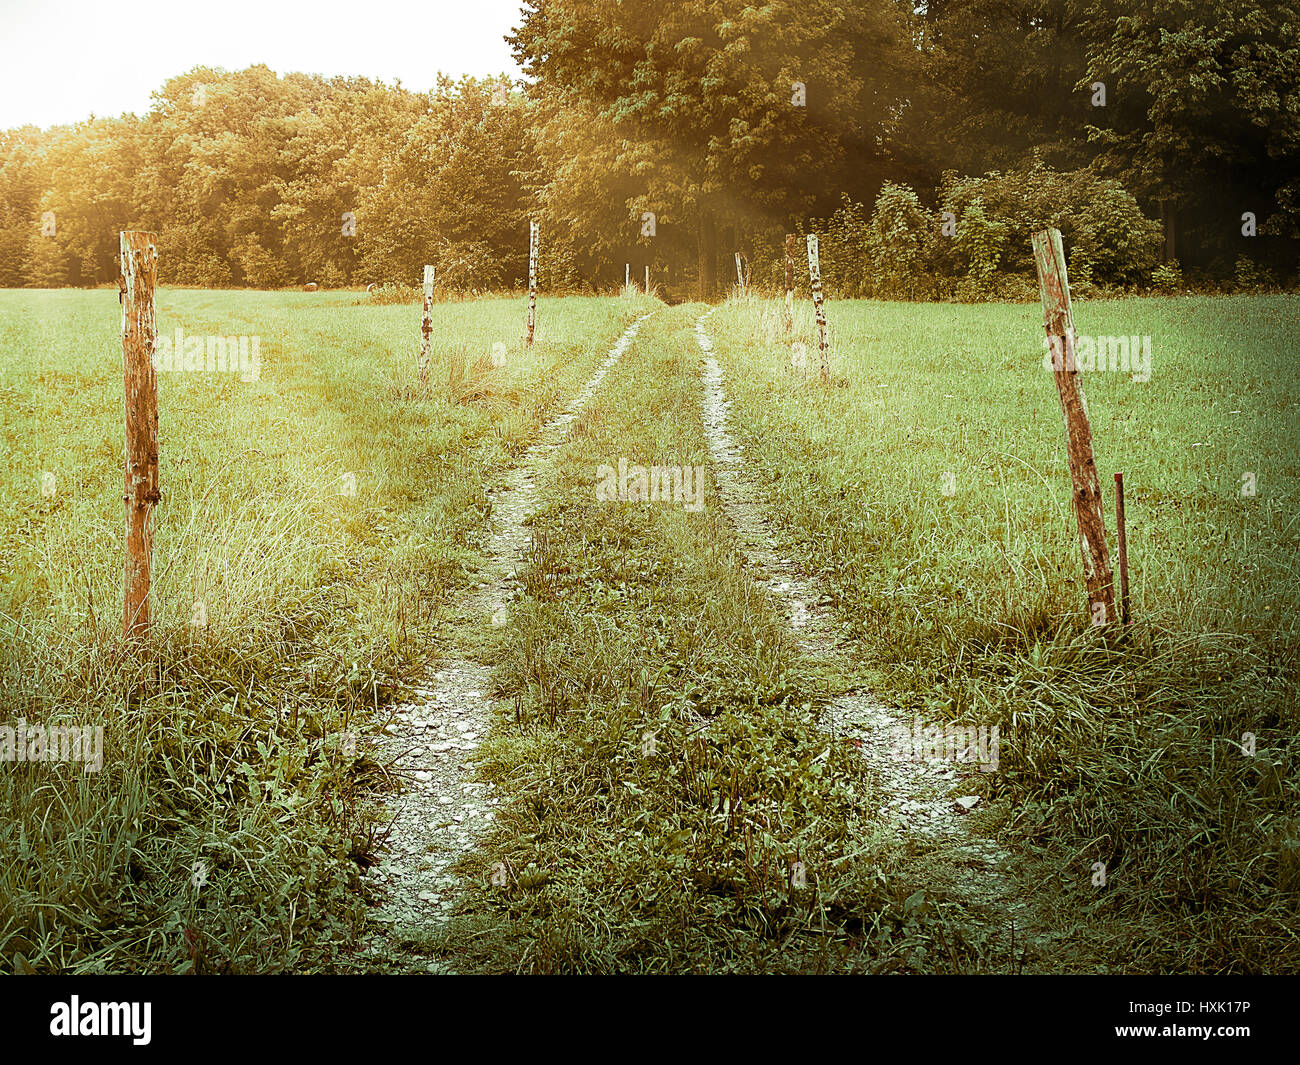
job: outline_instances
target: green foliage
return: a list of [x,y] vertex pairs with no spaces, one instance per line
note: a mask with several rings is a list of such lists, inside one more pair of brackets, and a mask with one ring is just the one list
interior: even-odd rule
[[1266,267],[1261,267],[1246,255],[1239,255],[1236,261],[1234,271],[1234,280],[1239,290],[1246,292],[1259,292],[1276,287],[1276,280],[1272,272]]
[[[1297,107],[1300,61],[1297,0],[1211,0],[1155,3],[1134,14],[1123,0],[975,0],[914,5],[865,0],[851,10],[833,1],[684,0],[661,12],[567,0],[527,3],[511,43],[533,82],[523,94],[499,78],[440,80],[427,95],[358,78],[197,67],[164,83],[144,117],[98,118],[45,131],[29,127],[0,134],[0,285],[111,284],[120,228],[149,228],[159,233],[162,280],[189,285],[275,287],[325,279],[328,286],[418,282],[421,268],[449,246],[459,252],[458,287],[511,286],[524,277],[528,219],[540,218],[557,259],[542,264],[551,291],[618,281],[624,263],[653,264],[658,279],[715,288],[737,250],[756,264],[755,280],[780,282],[782,253],[767,242],[827,219],[826,281],[844,294],[989,298],[1019,291],[1030,266],[1022,234],[1045,225],[1061,225],[1080,283],[1107,288],[1140,284],[1154,265],[1155,213],[1188,270],[1228,280],[1242,241],[1233,219],[1250,209],[1260,222],[1250,256],[1275,277],[1294,276],[1300,239]],[[962,216],[976,196],[991,227],[979,248],[937,241],[929,224],[918,234],[908,213],[929,208]],[[842,205],[877,203],[884,211],[873,244]],[[56,236],[39,235],[45,211],[57,218]],[[923,207],[898,200],[899,189],[919,190]],[[645,211],[658,218],[653,237],[641,231]],[[1091,103],[1098,79],[1106,86],[1106,106]]]
[[869,265],[868,276],[872,294],[912,297],[917,295],[917,285],[922,281],[926,257],[932,238],[933,220],[923,208],[912,189],[887,183],[877,198],[867,231],[866,252]]
[[1160,226],[1144,217],[1133,198],[1116,183],[1082,170],[1065,175],[1037,165],[1025,171],[963,179],[950,172],[937,193],[940,211],[929,211],[910,187],[885,183],[867,220],[862,207],[845,196],[840,208],[825,221],[813,222],[821,237],[823,272],[828,291],[842,297],[863,296],[902,299],[926,299],[943,295],[974,302],[1005,295],[1032,296],[1035,291],[1030,236],[1037,229],[1055,225],[1063,231],[1072,282],[1083,295],[1095,286],[1133,287],[1150,276],[1160,245]]
[[1133,196],[1116,181],[1104,180],[1094,183],[1074,213],[1074,233],[1071,262],[1086,263],[1095,279],[1104,283],[1130,286],[1148,276],[1157,263],[1162,234],[1160,223],[1144,218]]
[[[75,764],[0,762],[0,972],[313,972],[352,969],[371,894],[361,870],[377,858],[394,780],[367,743],[384,722],[371,714],[422,678],[446,602],[464,579],[488,513],[482,490],[588,376],[640,303],[551,300],[530,357],[481,369],[494,341],[518,335],[523,312],[517,299],[435,305],[431,383],[422,389],[415,374],[419,308],[372,306],[342,294],[158,291],[159,330],[261,334],[264,360],[259,381],[242,382],[233,374],[166,373],[161,384],[161,501],[156,520],[150,642],[135,652],[121,644],[121,362],[116,292],[99,292],[0,292],[0,331],[7,363],[0,403],[0,723],[104,725],[104,765],[94,774]],[[357,496],[340,495],[342,472],[356,472]],[[56,495],[41,496],[40,472],[55,475]],[[195,861],[206,864],[207,884],[190,883]],[[207,605],[207,625],[191,624],[198,599]]]
[[964,206],[957,228],[956,240],[958,252],[966,261],[966,270],[958,285],[958,293],[964,299],[976,301],[987,299],[993,294],[994,276],[1003,255],[1009,227],[1007,223],[989,219],[982,201],[978,196]]
[[1172,259],[1156,267],[1151,273],[1151,282],[1156,291],[1167,294],[1174,294],[1182,291],[1185,284],[1181,269],[1178,260]]
[[[1126,0],[1091,0],[1081,28],[1088,50],[1087,72],[1080,71],[1080,89],[1089,72],[1104,72],[1112,105],[1091,109],[1088,131],[1099,148],[1097,162],[1135,194],[1151,201],[1166,201],[1183,227],[1182,238],[1202,263],[1237,252],[1239,233],[1231,221],[1247,209],[1256,211],[1262,225],[1281,233],[1295,230],[1297,204],[1294,198],[1295,162],[1300,145],[1300,39],[1300,5],[1294,0],[1200,0],[1196,3],[1160,2],[1135,6]],[[1282,262],[1294,263],[1294,249],[1280,244],[1271,251]]]
[[482,241],[449,243],[442,245],[437,252],[436,259],[439,265],[437,280],[444,289],[456,292],[486,291],[502,287],[505,282],[502,263],[491,247]]
[[[861,205],[853,203],[845,194],[840,208],[825,221],[813,220],[812,227],[818,234],[823,283],[827,292],[846,297],[859,297],[868,293],[872,263],[869,252],[870,242],[870,229]],[[806,244],[802,235],[796,245],[796,278],[806,279]],[[784,275],[783,256],[773,260],[780,272],[771,272],[774,282]]]

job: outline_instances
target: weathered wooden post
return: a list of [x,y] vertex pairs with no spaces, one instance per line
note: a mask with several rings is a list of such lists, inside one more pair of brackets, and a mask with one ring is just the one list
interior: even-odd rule
[[123,636],[128,639],[147,638],[150,620],[149,597],[153,541],[153,509],[160,499],[158,459],[158,407],[156,370],[153,361],[157,336],[155,298],[157,271],[157,242],[155,233],[142,231],[120,231],[120,290],[125,397],[125,452],[124,473],[125,543]]
[[1116,504],[1117,544],[1120,578],[1120,623],[1125,626],[1131,624],[1128,563],[1127,557],[1123,473],[1117,471],[1114,475]]
[[630,263],[625,263],[625,286],[624,284],[625,291],[630,288]]
[[1033,233],[1032,241],[1045,318],[1045,329],[1053,354],[1053,368],[1066,429],[1068,459],[1090,612],[1093,624],[1108,624],[1114,617],[1113,577],[1108,553],[1098,472],[1095,464],[1086,399],[1077,379],[1074,326],[1065,260],[1060,231],[1054,228]]
[[648,264],[645,267],[645,292],[648,297],[650,291],[650,268]]
[[735,259],[737,282],[737,287],[743,295],[745,288],[741,253],[735,252]]
[[422,384],[427,383],[431,351],[432,313],[435,273],[435,266],[425,264],[423,275],[423,303],[421,333],[419,353],[419,378]]
[[786,257],[785,268],[785,333],[792,334],[793,324],[794,291],[795,279],[795,254],[796,234],[787,234],[785,246]]
[[809,233],[807,237],[807,251],[812,295],[819,334],[819,344],[821,375],[823,380],[828,380],[830,376],[827,335],[827,323],[824,307],[823,293],[820,269],[818,239],[815,233]]
[[538,223],[530,220],[529,284],[529,301],[527,327],[527,346],[531,347],[534,341],[536,312],[538,258]]

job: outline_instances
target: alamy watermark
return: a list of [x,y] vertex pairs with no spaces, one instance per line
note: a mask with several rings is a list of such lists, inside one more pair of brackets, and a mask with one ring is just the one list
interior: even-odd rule
[[14,762],[82,762],[84,773],[97,772],[103,768],[104,726],[57,726],[29,725],[24,718],[19,718],[16,725],[0,725],[0,760]]
[[156,341],[153,362],[156,371],[182,372],[220,372],[239,373],[241,381],[250,382],[259,380],[261,367],[260,336],[187,336],[179,326],[172,337],[159,336]]
[[929,761],[946,761],[977,764],[981,772],[990,773],[997,770],[1000,759],[999,726],[972,726],[951,724],[924,726],[919,717],[914,717],[911,730],[901,725],[890,729],[890,751],[898,760]]
[[49,1028],[51,1036],[93,1036],[130,1037],[134,1045],[144,1046],[151,1042],[151,1003],[81,1001],[78,995],[72,995],[68,1001],[55,1001],[50,1008],[51,1018]]
[[1072,352],[1059,336],[1044,336],[1043,368],[1049,370],[1065,369],[1070,372],[1096,372],[1103,371],[1131,373],[1134,382],[1145,383],[1151,379],[1151,336],[1092,336],[1078,333],[1075,337]]
[[595,493],[597,502],[623,501],[628,502],[669,502],[682,504],[685,510],[696,512],[703,510],[705,468],[701,466],[674,467],[629,465],[627,458],[619,458],[617,468],[607,464],[600,465],[596,471]]

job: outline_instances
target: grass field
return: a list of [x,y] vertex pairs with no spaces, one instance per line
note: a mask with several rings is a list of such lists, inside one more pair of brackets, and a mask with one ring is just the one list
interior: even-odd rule
[[[374,714],[456,642],[485,654],[514,713],[496,723],[481,771],[504,798],[500,818],[464,868],[468,890],[450,933],[409,947],[491,971],[1293,971],[1300,966],[1300,745],[1296,742],[1298,371],[1290,354],[1300,300],[1282,296],[1079,302],[1080,333],[1151,337],[1150,381],[1107,370],[1083,373],[1104,489],[1125,472],[1136,626],[1120,641],[1087,626],[1060,415],[1037,307],[830,302],[833,380],[819,382],[810,318],[802,309],[795,326],[809,350],[807,372],[793,366],[776,302],[728,302],[709,321],[747,458],[786,553],[813,575],[834,609],[857,675],[846,678],[792,648],[767,598],[754,592],[709,485],[705,509],[594,501],[595,468],[618,461],[707,466],[693,325],[703,307],[598,298],[543,301],[535,352],[521,349],[522,302],[494,299],[438,306],[430,386],[414,379],[419,306],[368,307],[358,295],[161,291],[159,331],[261,336],[262,376],[164,373],[160,385],[163,504],[158,511],[154,655],[131,655],[120,645],[122,407],[117,304],[111,292],[1,292],[0,718],[105,724],[106,767],[0,766],[0,968],[70,971],[299,971],[355,968],[354,944],[367,933],[365,865],[378,857],[386,768],[340,750],[341,734],[377,728]],[[978,913],[926,890],[925,857],[877,835],[870,775],[839,750],[817,761],[816,709],[831,693],[864,679],[887,700],[932,718],[1001,725],[1002,771],[987,778],[978,826],[1006,844],[1037,921],[1015,953],[982,937]],[[558,451],[509,629],[480,634],[445,627],[455,590],[473,579],[495,485],[545,421],[580,388],[626,323],[658,307]],[[503,895],[474,874],[501,861],[519,872],[523,890]],[[824,873],[794,892],[775,873],[797,859]],[[766,829],[739,833],[730,812],[741,800]],[[674,758],[639,757],[647,727]],[[190,881],[196,860],[209,872],[201,893]]]
[[[159,333],[260,335],[261,379],[246,383],[231,373],[163,373],[159,382],[162,502],[157,512],[154,654],[151,663],[129,657],[121,649],[122,387],[118,305],[113,291],[0,293],[0,350],[4,351],[0,491],[0,626],[4,646],[0,690],[5,719],[106,725],[106,765],[96,776],[74,767],[6,764],[0,779],[0,954],[7,968],[18,954],[36,969],[188,971],[217,940],[206,965],[238,970],[302,969],[334,964],[362,913],[356,860],[371,850],[374,831],[358,798],[379,768],[339,756],[339,733],[371,727],[367,713],[430,656],[440,607],[474,562],[491,486],[544,418],[584,380],[636,308],[613,300],[553,300],[541,321],[533,355],[522,356],[519,302],[491,300],[437,308],[431,385],[421,390],[415,376],[419,306],[363,307],[357,296],[163,290],[159,295]],[[199,921],[190,868],[198,860],[211,870]],[[191,626],[196,601],[206,604],[207,627]],[[495,343],[506,345],[505,366],[491,366]],[[54,497],[40,493],[46,472],[54,474]],[[343,494],[347,472],[355,476],[355,496]]]
[[[1109,646],[1087,627],[1060,412],[1050,371],[1042,367],[1041,311],[1036,305],[926,306],[863,302],[833,307],[835,387],[805,384],[778,339],[778,308],[731,306],[715,317],[719,347],[739,392],[735,413],[789,543],[830,588],[872,683],[894,702],[935,718],[1001,724],[1004,762],[990,785],[993,821],[1039,860],[1027,877],[1052,886],[1044,922],[1060,934],[1056,967],[1191,971],[1291,969],[1300,964],[1296,902],[1300,881],[1300,754],[1296,689],[1300,441],[1300,374],[1287,352],[1300,307],[1293,297],[1094,301],[1075,308],[1079,333],[1152,337],[1150,381],[1107,370],[1083,373],[1113,549],[1112,472],[1125,472],[1135,625],[1129,641]],[[1093,887],[1093,862],[1107,863],[1105,890]],[[1257,737],[1253,758],[1240,752],[1246,732]],[[799,323],[814,361],[811,324]]]

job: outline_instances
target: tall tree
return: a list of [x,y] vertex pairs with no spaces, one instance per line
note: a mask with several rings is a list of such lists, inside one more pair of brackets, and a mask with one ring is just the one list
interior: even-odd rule
[[701,290],[712,289],[718,228],[760,217],[783,221],[802,214],[832,191],[826,181],[849,144],[869,144],[872,130],[884,130],[899,105],[898,87],[890,84],[890,73],[903,66],[908,37],[902,7],[888,0],[874,0],[852,7],[830,0],[776,0],[758,7],[743,0],[679,0],[659,5],[622,5],[601,0],[529,0],[520,29],[508,40],[539,93],[553,96],[551,113],[586,112],[637,149],[619,156],[624,166],[637,160],[647,199],[686,221],[696,233]]
[[[1093,0],[1087,24],[1091,66],[1110,86],[1108,106],[1095,112],[1094,127],[1102,152],[1101,162],[1139,196],[1164,207],[1167,253],[1202,263],[1256,250],[1242,235],[1242,213],[1253,212],[1267,233],[1295,237],[1300,219],[1300,1],[1279,0]],[[1294,255],[1293,243],[1275,250]]]

